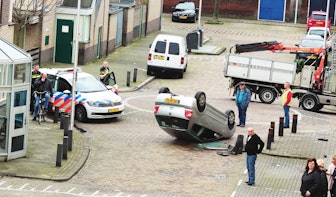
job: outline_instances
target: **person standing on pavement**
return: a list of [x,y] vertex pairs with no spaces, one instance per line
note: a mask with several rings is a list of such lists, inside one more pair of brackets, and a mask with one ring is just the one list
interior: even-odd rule
[[236,93],[236,97],[235,101],[238,108],[238,110],[239,124],[236,126],[245,127],[246,117],[246,112],[251,99],[251,93],[249,89],[246,86],[245,82],[240,82],[239,84],[239,88],[238,88]]
[[245,150],[247,154],[246,163],[247,168],[248,172],[248,181],[244,182],[251,186],[255,184],[255,163],[257,158],[257,154],[259,154],[262,152],[264,145],[264,143],[256,133],[252,127],[249,127],[248,130],[247,142],[245,146]]
[[321,197],[321,179],[320,168],[319,168],[315,158],[311,158],[307,160],[307,162],[304,174],[302,175],[301,184],[300,188],[301,196],[306,197]]
[[100,78],[101,82],[102,82],[104,83],[106,78],[110,71],[110,69],[108,65],[108,61],[105,60],[103,63],[103,65],[100,69]]
[[319,159],[318,158],[317,163],[320,169],[321,181],[321,197],[327,197],[328,195],[328,181],[326,173],[325,164],[323,160],[324,159]]
[[285,82],[284,87],[285,89],[283,94],[282,95],[282,104],[284,111],[284,124],[283,128],[289,128],[290,117],[289,116],[289,111],[292,104],[291,102],[292,98],[292,92],[290,88],[290,84],[289,82]]
[[34,84],[35,80],[41,77],[41,72],[39,70],[39,65],[37,64],[36,63],[33,67],[33,69],[31,77],[32,78],[31,81],[31,94],[30,107],[30,111],[33,112],[34,110],[34,98],[33,94],[34,90]]
[[328,169],[326,173],[328,177],[328,190],[329,190],[332,197],[336,196],[336,184],[334,187],[334,183],[335,177],[333,175],[335,171],[336,165],[336,155],[335,153],[332,157],[332,159],[331,163],[328,167]]

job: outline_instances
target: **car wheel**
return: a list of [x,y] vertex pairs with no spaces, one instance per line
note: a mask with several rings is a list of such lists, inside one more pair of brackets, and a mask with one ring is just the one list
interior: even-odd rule
[[75,109],[75,117],[78,121],[83,122],[87,121],[87,113],[85,108],[81,105],[77,105]]
[[170,93],[170,91],[168,87],[162,87],[159,89],[159,93]]
[[196,14],[193,19],[193,23],[196,23]]
[[276,98],[276,94],[275,91],[269,88],[264,88],[259,91],[259,99],[260,99],[262,103],[270,104],[273,103]]
[[183,71],[184,72],[188,71],[187,70],[187,63]]
[[227,119],[228,119],[227,121],[228,127],[230,130],[234,128],[235,124],[235,114],[232,110],[228,110],[224,113],[227,115]]
[[318,111],[318,103],[316,97],[312,95],[309,94],[304,96],[303,97],[301,101],[302,103],[302,107],[304,110],[313,111]]
[[204,92],[197,92],[195,95],[197,107],[199,112],[203,112],[205,110],[206,104],[206,96]]

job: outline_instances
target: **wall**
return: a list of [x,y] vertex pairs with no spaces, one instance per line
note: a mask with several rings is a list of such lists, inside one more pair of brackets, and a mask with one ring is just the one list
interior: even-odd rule
[[161,20],[162,4],[161,0],[148,0],[147,18],[147,22],[146,35],[154,32],[160,29],[161,24]]

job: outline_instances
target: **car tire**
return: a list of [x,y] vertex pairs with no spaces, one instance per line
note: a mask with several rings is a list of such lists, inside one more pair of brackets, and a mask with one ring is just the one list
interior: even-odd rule
[[301,100],[302,108],[305,110],[311,111],[315,112],[318,111],[318,102],[315,96],[314,96],[310,94],[306,94],[308,95],[304,95]]
[[195,95],[196,102],[198,111],[201,112],[203,112],[205,110],[206,106],[206,96],[204,92],[197,92]]
[[178,72],[178,78],[181,78],[182,80],[184,73],[183,69],[179,74]]
[[81,122],[86,122],[87,120],[87,113],[85,108],[83,107],[85,106],[80,105],[76,105],[75,110],[75,116],[76,120],[77,120]]
[[226,110],[225,113],[227,116],[227,120],[228,118],[227,123],[228,127],[231,131],[234,127],[235,125],[235,113],[231,110]]
[[152,72],[147,66],[147,75],[148,75],[152,76]]
[[170,93],[170,91],[168,87],[162,87],[159,89],[159,93]]
[[263,103],[269,104],[273,103],[276,98],[276,92],[273,90],[269,88],[264,88],[260,90],[258,94],[259,96],[260,101]]

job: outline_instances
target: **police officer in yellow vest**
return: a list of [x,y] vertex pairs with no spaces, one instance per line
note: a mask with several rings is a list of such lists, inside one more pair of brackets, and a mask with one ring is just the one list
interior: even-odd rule
[[282,104],[284,111],[284,128],[289,128],[289,124],[290,120],[289,113],[290,106],[293,104],[291,104],[292,96],[292,92],[290,88],[290,84],[291,83],[287,82],[284,84],[284,88],[285,88],[283,95],[282,93]]
[[39,70],[39,65],[37,64],[36,63],[33,67],[33,69],[31,77],[32,77],[31,84],[31,96],[30,111],[33,112],[34,106],[34,99],[33,95],[34,89],[33,85],[36,79],[40,78],[41,76],[41,72]]

